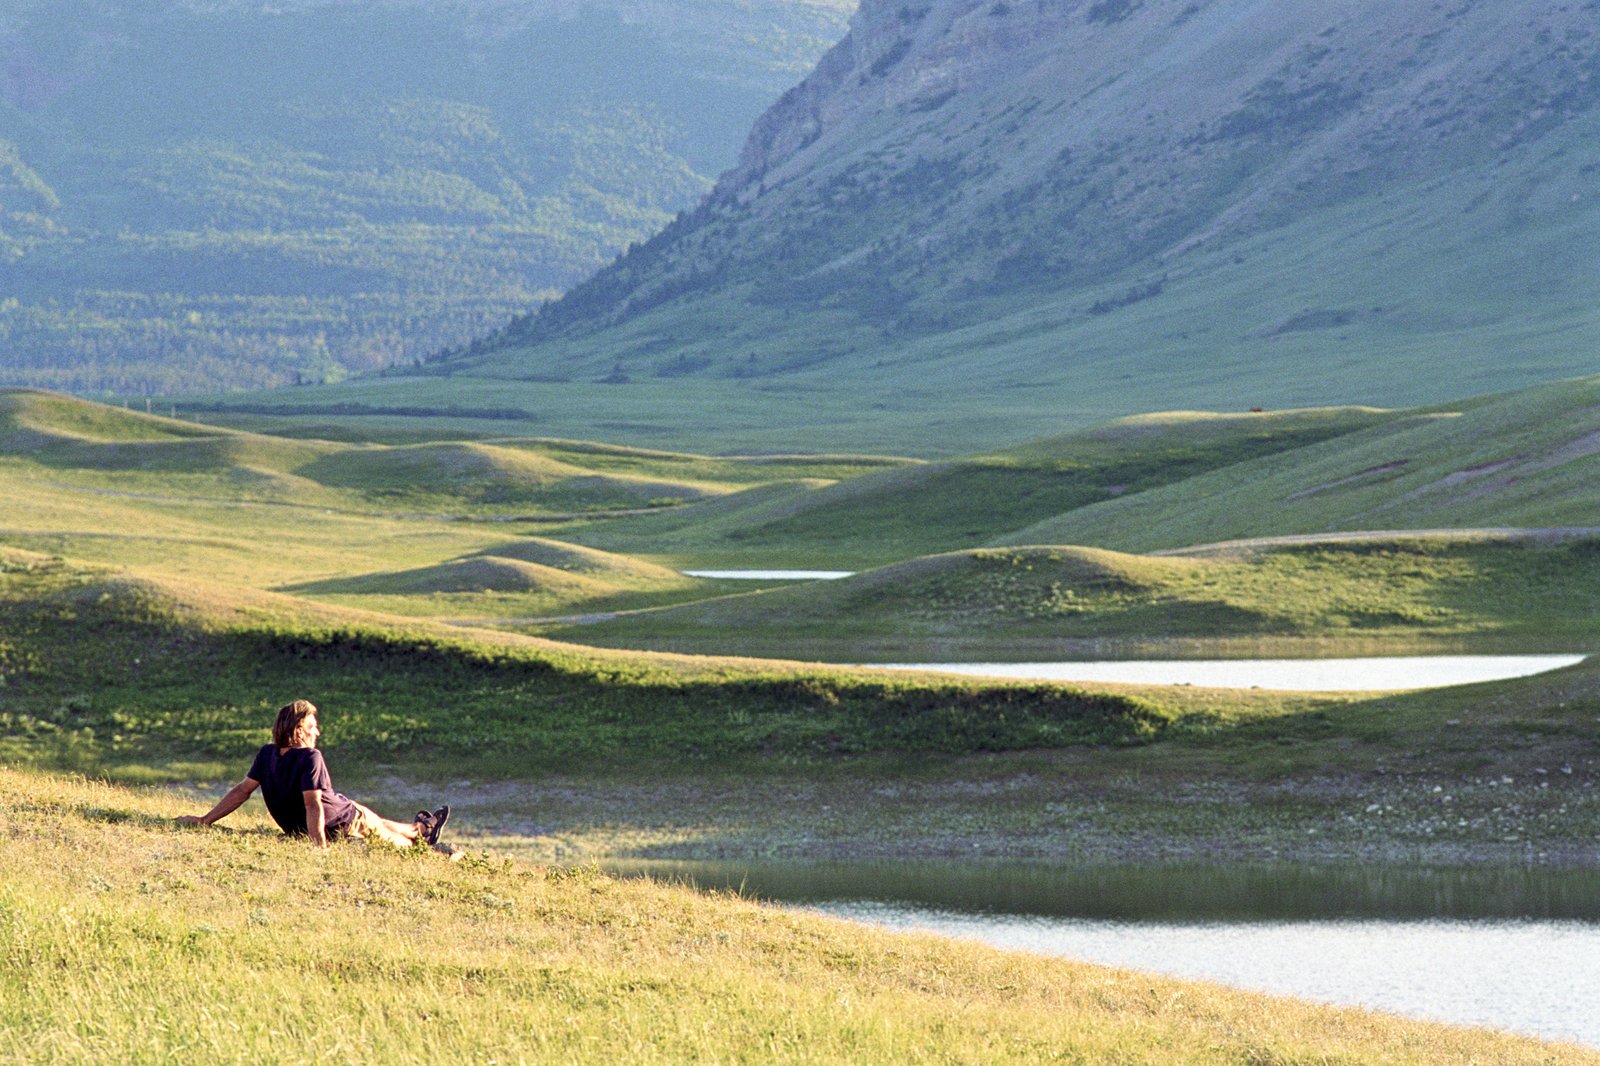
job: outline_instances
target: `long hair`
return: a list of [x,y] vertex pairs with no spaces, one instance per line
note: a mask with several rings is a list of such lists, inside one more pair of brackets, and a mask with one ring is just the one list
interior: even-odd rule
[[285,748],[294,746],[300,727],[306,718],[317,713],[317,707],[308,700],[298,699],[281,708],[278,713],[272,731],[272,740],[277,747]]

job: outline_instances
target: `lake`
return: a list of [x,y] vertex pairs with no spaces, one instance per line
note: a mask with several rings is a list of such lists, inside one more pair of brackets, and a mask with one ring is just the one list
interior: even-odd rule
[[1541,869],[1436,869],[1339,866],[1122,867],[1075,870],[1046,865],[936,862],[782,863],[641,862],[616,866],[621,873],[686,881],[706,889],[739,888],[753,896],[895,930],[917,930],[970,939],[1001,947],[1199,979],[1323,1002],[1379,1009],[1426,1019],[1485,1026],[1600,1046],[1600,931],[1600,873]]
[[1492,656],[1438,655],[1428,656],[1309,659],[1162,660],[951,663],[860,663],[883,669],[937,671],[979,676],[1035,680],[1179,685],[1320,692],[1419,689],[1529,676],[1580,663],[1584,655],[1504,655]]

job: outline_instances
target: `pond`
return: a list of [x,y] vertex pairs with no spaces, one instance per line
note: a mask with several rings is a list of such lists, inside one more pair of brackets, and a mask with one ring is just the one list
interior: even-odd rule
[[1307,659],[1165,660],[951,663],[858,663],[883,669],[942,671],[978,676],[1038,680],[1153,684],[1323,692],[1428,688],[1530,676],[1582,662],[1584,655],[1509,655],[1487,656],[1441,655],[1431,656]]
[[784,569],[737,569],[733,570],[686,570],[681,572],[686,576],[732,580],[796,581],[807,580],[837,580],[853,576],[854,572],[848,571]]
[[745,894],[891,929],[928,931],[1021,950],[1211,981],[1317,1001],[1383,1010],[1426,1019],[1478,1025],[1600,1046],[1600,966],[1600,872],[1538,869],[1434,869],[1339,866],[1123,867],[1074,870],[1042,865],[917,862],[824,863],[642,862],[616,866],[621,873],[685,881],[706,889],[741,889]]

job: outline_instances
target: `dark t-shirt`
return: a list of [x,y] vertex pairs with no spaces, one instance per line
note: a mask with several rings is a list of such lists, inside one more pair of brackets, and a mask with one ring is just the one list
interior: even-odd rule
[[261,747],[247,776],[260,784],[263,798],[273,819],[286,834],[303,834],[308,832],[303,792],[320,789],[322,793],[325,830],[330,837],[350,826],[356,815],[354,803],[346,796],[335,792],[321,752],[313,748],[290,748],[281,753],[274,744]]

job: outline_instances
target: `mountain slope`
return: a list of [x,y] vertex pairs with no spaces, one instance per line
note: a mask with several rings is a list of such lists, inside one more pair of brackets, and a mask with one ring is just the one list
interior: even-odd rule
[[[796,421],[803,405],[839,413],[838,445],[855,444],[874,403],[939,421],[959,407],[985,409],[984,444],[1001,441],[1002,407],[1032,421],[1009,439],[1048,431],[1044,411],[1066,420],[1185,405],[1215,409],[1353,402],[1397,406],[1510,387],[1596,368],[1600,203],[1590,191],[1600,158],[1600,9],[1551,0],[1447,6],[1420,0],[1325,5],[1307,0],[1245,0],[1033,3],[945,0],[911,6],[868,0],[842,43],[756,124],[739,162],[702,204],[557,302],[437,369],[467,380],[530,380],[597,407],[626,403],[640,439],[667,419],[635,416],[639,396],[656,395],[672,410],[691,387],[720,398],[705,409],[713,431],[749,406]],[[457,382],[416,381],[416,388],[447,396]]]

